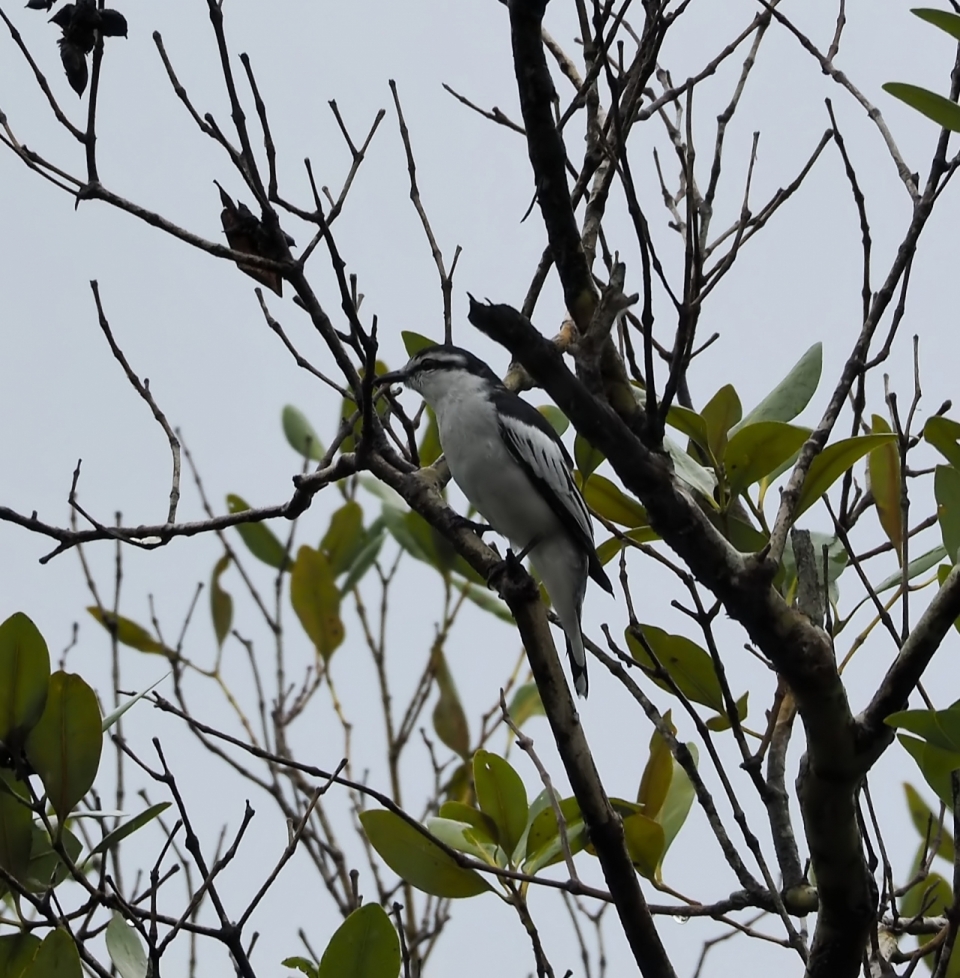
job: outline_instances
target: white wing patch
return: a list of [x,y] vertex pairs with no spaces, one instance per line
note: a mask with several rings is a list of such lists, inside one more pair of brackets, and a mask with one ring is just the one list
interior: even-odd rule
[[541,430],[511,416],[502,416],[500,425],[501,434],[508,449],[541,491],[551,508],[572,533],[593,550],[593,531],[590,516],[583,498],[574,481],[572,472],[559,445]]

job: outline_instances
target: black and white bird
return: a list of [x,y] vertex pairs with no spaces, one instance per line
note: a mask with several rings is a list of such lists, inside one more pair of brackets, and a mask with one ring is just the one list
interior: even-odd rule
[[455,483],[493,529],[529,557],[547,591],[565,632],[575,688],[580,697],[588,695],[587,667],[581,629],[581,610],[589,575],[611,594],[613,589],[596,553],[590,514],[572,475],[573,462],[555,430],[537,409],[505,387],[488,365],[466,350],[450,345],[435,345],[419,350],[402,369],[379,377],[377,384],[402,383],[420,394],[435,413],[441,445]]

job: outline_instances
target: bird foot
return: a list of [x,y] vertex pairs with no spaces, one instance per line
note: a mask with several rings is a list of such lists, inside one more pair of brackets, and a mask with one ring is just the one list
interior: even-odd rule
[[464,517],[458,516],[457,521],[459,526],[473,532],[482,539],[484,533],[491,531],[493,529],[489,524],[477,522]]

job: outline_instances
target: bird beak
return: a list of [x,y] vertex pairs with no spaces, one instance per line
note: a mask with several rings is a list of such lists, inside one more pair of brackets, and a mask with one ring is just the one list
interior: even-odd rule
[[381,387],[404,382],[407,378],[407,373],[403,370],[397,370],[386,373],[374,379],[374,386]]

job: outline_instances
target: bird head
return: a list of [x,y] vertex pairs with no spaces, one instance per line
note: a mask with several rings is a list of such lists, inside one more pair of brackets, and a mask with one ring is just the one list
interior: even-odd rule
[[428,404],[435,408],[450,396],[462,396],[468,392],[477,392],[501,385],[500,380],[485,363],[468,351],[450,344],[438,344],[426,347],[416,352],[403,368],[378,377],[376,382],[378,386],[400,383],[419,393]]

